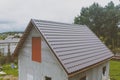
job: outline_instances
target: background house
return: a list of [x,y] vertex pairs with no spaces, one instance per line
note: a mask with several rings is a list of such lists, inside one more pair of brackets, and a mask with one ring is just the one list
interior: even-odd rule
[[16,46],[17,46],[17,44],[19,41],[19,39],[8,39],[6,40],[0,40],[0,54],[4,55],[5,57],[8,53],[9,51],[12,55],[14,51]]
[[113,55],[109,49],[103,44],[89,28],[84,25],[77,25],[62,23],[48,21],[36,20],[31,20],[27,28],[26,29],[24,34],[17,46],[14,53],[14,56],[18,56],[19,72],[19,80],[100,80],[104,79],[105,80],[109,79],[109,61]]
[[20,39],[22,35],[22,32],[3,32],[5,33],[1,33],[0,37],[2,37],[0,41],[0,54],[5,55],[6,56],[9,51],[11,54],[13,53],[16,46]]

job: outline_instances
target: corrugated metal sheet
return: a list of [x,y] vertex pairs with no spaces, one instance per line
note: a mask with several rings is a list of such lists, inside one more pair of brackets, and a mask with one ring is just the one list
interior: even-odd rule
[[38,29],[42,34],[53,51],[68,73],[71,73],[82,69],[89,66],[97,63],[109,58],[113,56],[113,54],[111,52],[98,38],[87,26],[83,25],[77,25],[61,23],[47,21],[37,20],[32,20],[33,23]]

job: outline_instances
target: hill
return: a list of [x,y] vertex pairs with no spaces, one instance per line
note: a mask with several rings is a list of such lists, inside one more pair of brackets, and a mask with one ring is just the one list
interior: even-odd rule
[[20,37],[18,36],[24,32],[20,32],[14,31],[16,32],[6,32],[0,33],[0,40],[3,40],[9,36]]

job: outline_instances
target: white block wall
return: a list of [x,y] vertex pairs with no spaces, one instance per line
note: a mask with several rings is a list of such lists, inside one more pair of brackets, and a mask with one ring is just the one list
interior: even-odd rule
[[102,70],[103,72],[103,67],[106,66],[106,71],[105,76],[107,79],[106,80],[110,79],[109,78],[109,62],[110,61],[106,62],[105,63],[98,66],[85,72],[79,74],[73,77],[69,78],[69,80],[81,80],[79,79],[85,76],[86,76],[86,80],[102,80],[103,74]]
[[52,53],[43,39],[42,40],[42,61],[41,63],[33,61],[32,60],[32,56],[30,55],[32,55],[31,51],[32,53],[31,47],[32,49],[32,40],[31,42],[33,36],[34,37],[40,37],[40,35],[35,29],[32,29],[31,33],[30,31],[30,34],[24,44],[24,45],[20,51],[19,56],[19,62],[18,60],[19,66],[19,80],[28,80],[27,77],[29,76],[33,77],[33,80],[46,80],[44,79],[46,75],[47,76],[52,78],[52,80],[68,80],[67,75],[61,66],[57,61],[53,54]]

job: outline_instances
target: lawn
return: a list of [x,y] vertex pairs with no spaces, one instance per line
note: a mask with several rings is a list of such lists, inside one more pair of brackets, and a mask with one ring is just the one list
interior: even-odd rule
[[[3,71],[8,75],[18,76],[18,68],[16,68],[12,69],[10,65],[11,64],[7,64],[2,66],[3,67]],[[15,66],[17,66],[16,64]]]
[[120,80],[120,61],[116,61],[112,60],[110,62],[110,74],[111,80]]

